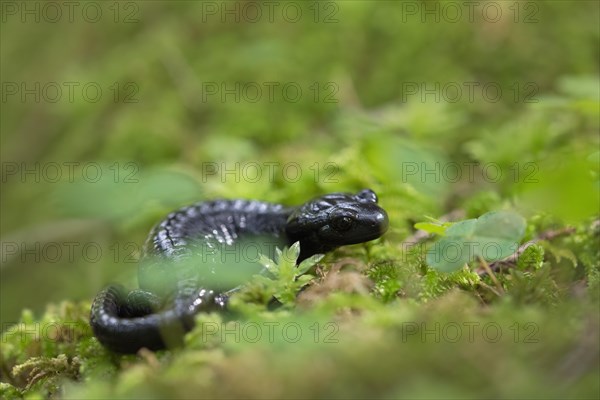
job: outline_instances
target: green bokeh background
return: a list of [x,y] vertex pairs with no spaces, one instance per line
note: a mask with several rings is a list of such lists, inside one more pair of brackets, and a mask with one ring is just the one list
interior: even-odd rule
[[[55,10],[38,1],[28,5],[35,14],[22,14],[23,3],[2,1],[1,35],[2,112],[0,117],[2,172],[0,236],[2,240],[0,306],[2,326],[15,322],[25,307],[39,314],[48,302],[90,300],[105,283],[117,280],[135,287],[136,261],[148,229],[170,210],[199,200],[220,197],[242,197],[297,204],[320,193],[374,188],[390,215],[391,227],[386,239],[392,249],[412,233],[412,223],[462,207],[474,217],[509,203],[527,218],[542,211],[565,223],[579,223],[598,213],[599,4],[595,1],[478,1],[471,16],[462,2],[339,1],[335,2],[281,2],[271,6],[264,3],[172,1],[78,2],[71,21],[66,5],[57,2],[63,15],[55,23]],[[452,181],[420,172],[452,163],[494,164],[504,175],[490,181],[478,166],[474,176]],[[249,164],[262,166],[262,178],[252,181],[241,175]],[[291,180],[282,167],[293,162],[303,174]],[[209,168],[234,169],[239,162],[237,175],[211,174]],[[297,99],[280,89],[287,85],[303,89]],[[102,93],[96,100],[83,87],[101,87]],[[59,164],[62,177],[54,181],[51,167]],[[265,172],[267,164],[276,165],[273,179]],[[85,180],[99,169],[101,177],[92,183]],[[24,94],[22,87],[41,89],[35,94]],[[416,175],[405,170],[409,164],[420,168]],[[270,83],[275,85],[273,100],[267,95]],[[255,87],[262,89],[262,96],[254,102]],[[237,87],[234,94],[224,94],[222,89]],[[444,393],[443,388],[432,388],[431,395]],[[70,179],[67,165],[73,165],[74,179]],[[74,85],[73,98],[69,98],[68,85]],[[96,8],[103,13],[93,23]],[[55,102],[55,87],[63,89]],[[412,394],[429,393],[420,387]]]

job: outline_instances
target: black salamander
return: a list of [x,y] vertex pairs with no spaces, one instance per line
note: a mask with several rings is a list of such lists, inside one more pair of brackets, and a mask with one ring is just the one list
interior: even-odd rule
[[184,333],[194,328],[194,315],[200,312],[226,310],[230,291],[222,290],[206,280],[206,276],[216,272],[209,266],[198,265],[198,258],[193,256],[227,246],[234,246],[245,238],[270,238],[287,246],[300,241],[299,262],[315,254],[326,253],[340,246],[365,242],[378,238],[388,229],[387,213],[377,205],[377,196],[372,190],[366,189],[355,194],[334,193],[315,198],[298,207],[287,207],[283,205],[251,200],[218,200],[198,203],[178,210],[170,214],[150,232],[139,268],[139,290],[128,292],[120,285],[110,285],[97,295],[92,304],[90,321],[94,334],[105,347],[120,353],[134,353],[142,347],[155,350],[180,344]]

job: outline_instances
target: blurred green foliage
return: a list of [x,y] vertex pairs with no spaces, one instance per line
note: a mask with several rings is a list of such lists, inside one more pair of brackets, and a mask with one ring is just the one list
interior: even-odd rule
[[[2,2],[0,59],[2,88],[0,131],[2,168],[0,320],[3,325],[0,377],[1,396],[37,395],[68,398],[141,397],[257,397],[598,398],[599,277],[599,166],[600,88],[598,54],[600,5],[595,1],[478,2],[472,20],[461,2],[381,1],[281,2],[270,22],[262,2],[263,17],[257,22],[220,11],[247,7],[244,2],[79,2],[70,22],[65,4],[59,22],[48,21],[41,2],[30,2],[29,8],[39,7],[41,18],[22,12],[23,2]],[[87,322],[90,298],[110,280],[136,287],[136,263],[147,231],[169,211],[191,202],[218,197],[243,197],[297,205],[325,191],[355,191],[368,186],[376,191],[391,220],[388,234],[375,242],[342,248],[326,256],[315,268],[316,280],[298,296],[297,306],[269,313],[263,309],[273,289],[252,281],[237,307],[240,321],[298,323],[306,333],[313,324],[336,323],[339,342],[263,343],[224,341],[205,327],[235,323],[219,315],[199,315],[197,328],[186,337],[186,349],[129,356],[110,355],[91,335]],[[447,274],[429,268],[425,259],[430,242],[409,243],[415,223],[446,214],[461,209],[468,220],[496,210],[515,210],[526,218],[525,241],[545,232],[573,227],[575,232],[530,246],[511,272],[483,277],[466,268]],[[496,343],[479,334],[470,342],[464,323],[498,324],[504,332]],[[455,342],[437,341],[426,330],[455,322],[462,326],[464,335]],[[90,3],[103,10],[98,22],[89,22],[80,12]],[[281,16],[286,3],[302,10],[297,23]],[[500,7],[502,17],[493,22],[481,12],[484,7]],[[449,21],[448,3],[463,7],[461,20]],[[294,101],[280,89],[289,83],[303,91]],[[103,90],[97,102],[81,89],[86,85]],[[41,326],[53,328],[52,335],[27,335]],[[63,90],[59,101],[49,101],[56,84]],[[62,173],[56,180],[48,177],[56,163]],[[258,85],[264,95],[256,101],[249,99]],[[270,82],[278,85],[272,101],[267,94]],[[257,164],[262,174],[254,180],[249,175]],[[72,258],[66,243],[75,243]],[[75,84],[70,100],[68,83]]]
[[499,261],[513,254],[518,250],[519,244],[524,235],[526,225],[525,221],[520,215],[506,211],[495,211],[487,213],[476,219],[471,219],[455,222],[445,229],[440,239],[432,246],[427,254],[427,264],[431,267],[441,271],[448,272],[456,271],[467,264],[480,258],[486,261]]

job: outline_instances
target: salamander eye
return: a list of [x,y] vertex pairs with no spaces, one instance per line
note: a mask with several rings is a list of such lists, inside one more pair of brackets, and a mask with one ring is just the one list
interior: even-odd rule
[[354,219],[348,216],[340,216],[338,217],[337,217],[332,220],[332,224],[333,228],[337,231],[346,231],[350,229],[354,224]]

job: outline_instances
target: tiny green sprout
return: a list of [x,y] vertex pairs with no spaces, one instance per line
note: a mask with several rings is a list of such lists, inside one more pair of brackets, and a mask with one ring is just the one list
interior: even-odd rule
[[545,252],[543,247],[537,244],[533,244],[528,246],[519,257],[517,261],[517,270],[538,270],[542,267],[544,260],[544,254]]
[[428,222],[420,222],[415,224],[414,227],[417,229],[425,231],[431,234],[436,234],[444,237],[446,230],[454,223],[448,222],[443,222],[428,216],[424,216],[430,221]]
[[282,250],[277,249],[276,254],[276,260],[272,260],[261,254],[260,261],[272,278],[266,282],[273,290],[275,298],[285,306],[289,306],[294,303],[297,293],[315,277],[305,273],[325,256],[319,253],[304,260],[297,266],[298,257],[300,253],[300,246],[298,241],[291,246]]

